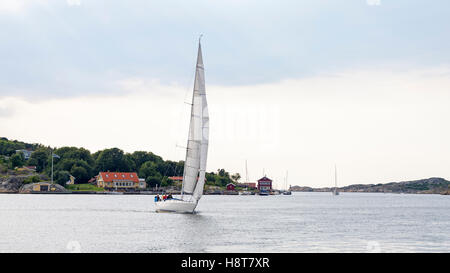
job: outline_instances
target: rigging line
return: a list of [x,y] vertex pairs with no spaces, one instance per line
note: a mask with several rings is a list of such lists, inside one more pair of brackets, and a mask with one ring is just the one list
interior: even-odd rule
[[[189,73],[191,76],[186,79],[187,82],[184,84],[185,88],[183,105],[188,103],[192,108],[192,103],[190,103],[186,102],[188,97],[190,93],[193,88],[193,84],[195,80],[194,81],[191,79],[195,79],[195,75],[196,71],[194,70],[194,71]],[[174,176],[178,176],[178,170],[177,172],[178,167],[178,163],[184,160],[180,160],[176,161],[172,161],[176,164],[175,165],[174,169],[170,164],[167,165],[165,170],[164,172],[164,176],[167,176],[167,172],[170,167],[173,171]],[[177,120],[181,121],[185,119],[183,119],[184,113],[184,107],[181,107],[182,110],[179,113],[179,119]],[[175,146],[175,153],[177,158],[179,158],[178,154],[179,154],[178,148],[177,150]],[[193,70],[188,70],[191,71]]]

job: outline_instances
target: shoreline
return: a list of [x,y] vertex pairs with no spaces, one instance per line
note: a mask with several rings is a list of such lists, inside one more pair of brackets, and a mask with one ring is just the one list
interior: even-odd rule
[[[73,191],[69,192],[29,192],[25,193],[15,192],[0,192],[0,194],[15,194],[26,195],[33,194],[56,195],[60,194],[65,195],[90,195],[88,194],[95,195],[149,195],[166,194],[168,193],[154,192],[123,192],[119,193],[115,192],[107,192],[85,191]],[[372,192],[368,191],[366,192],[339,192],[344,194],[348,193],[352,194],[355,193],[359,193],[382,194],[394,194],[398,195],[402,194],[415,195],[450,195],[450,193],[419,193],[387,192]],[[297,193],[332,193],[332,191],[327,192],[323,191],[291,191]],[[217,193],[205,193],[202,195],[228,195],[241,196],[241,195],[237,194]],[[251,194],[247,196],[252,196]],[[175,193],[176,196],[178,193]],[[247,195],[242,195],[243,196]]]

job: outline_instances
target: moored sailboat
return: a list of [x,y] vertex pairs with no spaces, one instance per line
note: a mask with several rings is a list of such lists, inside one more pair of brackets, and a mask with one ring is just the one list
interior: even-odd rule
[[333,195],[335,196],[339,195],[339,192],[337,188],[337,168],[335,164],[335,186],[333,191]]
[[285,184],[285,190],[283,191],[283,195],[291,195],[292,193],[289,186],[289,189],[288,186],[288,171],[286,171]]
[[209,117],[205,89],[204,69],[202,55],[200,40],[199,40],[197,61],[194,85],[191,109],[191,115],[185,161],[181,194],[181,198],[174,198],[163,201],[155,202],[156,212],[166,212],[193,213],[199,201],[203,194],[204,187],[209,138]]

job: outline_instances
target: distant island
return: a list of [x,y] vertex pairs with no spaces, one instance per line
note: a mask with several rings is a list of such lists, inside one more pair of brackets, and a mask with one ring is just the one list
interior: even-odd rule
[[[433,178],[424,179],[411,181],[393,182],[382,184],[356,184],[338,188],[338,191],[343,192],[357,192],[380,193],[399,193],[422,194],[443,194],[447,195],[450,194],[450,182],[442,178],[433,177]],[[330,192],[335,188],[329,187],[319,188],[315,188],[304,186],[292,186],[290,191],[305,192]]]

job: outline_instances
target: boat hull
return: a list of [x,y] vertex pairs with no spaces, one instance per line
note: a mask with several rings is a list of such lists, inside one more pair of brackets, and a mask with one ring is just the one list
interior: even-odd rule
[[155,202],[156,212],[165,212],[184,213],[193,213],[197,205],[197,202],[180,200],[173,199],[175,200],[170,200]]

